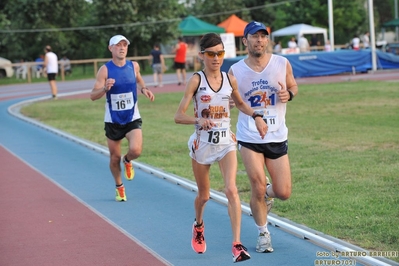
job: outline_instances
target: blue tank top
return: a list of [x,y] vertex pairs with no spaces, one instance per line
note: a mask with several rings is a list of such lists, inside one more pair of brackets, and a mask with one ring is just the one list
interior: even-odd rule
[[115,79],[115,83],[106,94],[106,104],[105,109],[106,109],[104,121],[124,125],[140,117],[137,106],[137,85],[133,63],[130,61],[126,61],[126,64],[122,67],[116,66],[112,61],[110,61],[105,64],[108,70],[108,78]]

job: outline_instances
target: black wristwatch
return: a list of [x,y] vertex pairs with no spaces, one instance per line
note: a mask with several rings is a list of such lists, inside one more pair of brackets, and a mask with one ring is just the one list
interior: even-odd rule
[[294,95],[292,91],[288,90],[290,96],[288,100],[288,101],[292,101],[292,100],[294,97]]
[[263,112],[261,111],[254,111],[253,115],[252,113],[252,118],[255,120],[256,117],[260,117],[263,118]]

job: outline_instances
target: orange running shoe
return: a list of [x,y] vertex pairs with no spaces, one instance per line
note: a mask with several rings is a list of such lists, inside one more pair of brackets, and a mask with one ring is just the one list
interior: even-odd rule
[[126,198],[125,190],[124,186],[120,186],[122,187],[117,187],[116,190],[116,198],[115,196],[116,201],[120,202],[123,201],[127,201],[127,196]]
[[126,158],[124,156],[123,161],[125,169],[124,173],[126,180],[130,181],[133,180],[135,174],[132,162],[126,162]]
[[203,224],[202,227],[198,227],[196,226],[197,224],[198,223],[194,222],[193,227],[193,234],[191,244],[192,247],[195,252],[200,254],[205,253],[206,249],[206,244],[204,236],[204,228]]
[[234,243],[232,248],[233,262],[237,262],[244,261],[250,259],[250,256],[248,252],[247,253],[247,248],[240,243]]

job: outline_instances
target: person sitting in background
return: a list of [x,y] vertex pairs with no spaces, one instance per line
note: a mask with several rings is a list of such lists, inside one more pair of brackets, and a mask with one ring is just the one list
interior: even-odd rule
[[313,34],[311,38],[310,47],[311,47],[311,51],[316,51],[318,50],[318,46],[320,46],[320,41],[318,39],[316,34]]
[[281,41],[278,41],[276,45],[274,47],[274,53],[281,53],[282,50]]
[[331,45],[329,40],[327,40],[325,46],[324,47],[324,51],[329,52],[331,51]]
[[302,35],[301,35],[298,41],[298,46],[300,50],[301,53],[308,52],[310,49],[308,40]]
[[354,38],[352,40],[352,49],[355,50],[359,50],[360,48],[360,39],[361,38],[357,37],[357,35],[354,35]]
[[[71,67],[70,60],[64,55],[60,61],[60,65],[63,66],[64,74],[64,75],[68,75],[72,73]],[[61,68],[62,70],[62,67]]]
[[43,69],[44,55],[42,54],[37,58],[35,60],[36,63],[40,63],[42,64],[38,64],[33,67],[32,70],[35,70],[36,76],[38,78],[40,78],[43,74]]
[[297,45],[295,37],[291,37],[290,41],[288,43],[288,48],[293,49],[297,48]]

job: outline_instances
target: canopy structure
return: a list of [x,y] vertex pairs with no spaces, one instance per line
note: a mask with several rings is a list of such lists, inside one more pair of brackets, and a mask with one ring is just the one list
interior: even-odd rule
[[245,21],[233,14],[234,15],[232,15],[222,22],[217,25],[225,29],[226,33],[233,33],[235,37],[242,37],[244,34],[244,30],[248,22]]
[[382,23],[382,27],[399,27],[399,19],[395,19],[390,21],[389,21],[383,24]]
[[209,23],[190,15],[190,16],[186,17],[179,25],[179,29],[181,33],[182,36],[200,36],[210,32],[219,33],[224,33],[225,29]]
[[314,34],[323,34],[324,38],[324,43],[326,43],[327,39],[327,31],[326,29],[305,24],[295,24],[288,27],[280,29],[272,33],[272,35],[273,41],[275,37],[286,36],[293,35],[291,36],[295,36],[298,40],[301,35]]

